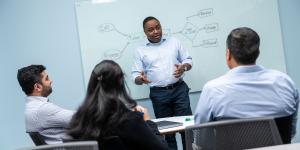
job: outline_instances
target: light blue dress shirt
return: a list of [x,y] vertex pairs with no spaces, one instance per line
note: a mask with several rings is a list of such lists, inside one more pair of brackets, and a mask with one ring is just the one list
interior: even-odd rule
[[163,37],[159,43],[150,43],[149,41],[142,45],[138,47],[136,51],[134,60],[134,64],[132,68],[132,76],[133,80],[140,75],[143,70],[150,81],[149,86],[151,87],[156,86],[163,87],[176,82],[181,78],[175,78],[173,75],[176,69],[175,64],[181,64],[188,63],[192,66],[192,58],[189,54],[187,50],[183,48],[179,40],[173,37],[167,38]]
[[26,101],[25,112],[25,118],[26,132],[38,132],[45,137],[45,140],[47,144],[51,144],[62,143],[62,139],[66,136],[65,133],[65,129],[67,128],[70,121],[74,113],[75,112],[65,109],[64,109],[52,103],[48,102],[48,98],[44,97],[36,96],[28,96]]
[[297,112],[298,108],[299,98],[298,92],[293,82],[288,75],[278,71],[266,69],[260,66],[254,65],[252,66],[240,66],[232,69],[226,74],[216,79],[209,81],[203,88],[195,113],[195,122],[196,124],[208,122],[220,118],[232,117],[237,118],[262,117],[266,117],[270,116],[275,117],[281,117],[293,114],[293,130],[292,134],[294,135],[296,131]]

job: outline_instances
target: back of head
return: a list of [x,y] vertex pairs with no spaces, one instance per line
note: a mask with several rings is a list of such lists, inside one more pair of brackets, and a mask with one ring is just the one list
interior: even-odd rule
[[259,55],[259,51],[260,39],[258,34],[253,30],[249,28],[245,27],[241,27],[235,29],[231,31],[227,38],[227,47],[229,50],[232,56],[234,57],[238,64],[244,65],[248,65],[255,64],[256,60],[257,59]]
[[118,64],[111,60],[104,60],[96,65],[91,74],[88,86],[86,97],[83,103],[73,117],[70,124],[70,129],[68,132],[73,138],[80,139],[95,139],[100,136],[105,136],[107,129],[112,128],[117,125],[122,119],[122,117],[126,111],[136,106],[136,102],[128,95],[124,79],[124,74]]
[[41,78],[42,78],[41,74],[46,68],[42,65],[29,65],[31,66],[24,67],[18,70],[17,77],[19,83],[22,89],[26,95],[28,95],[32,93],[34,88],[34,84],[37,83],[41,83]]
[[90,77],[88,88],[88,93],[86,94],[91,94],[98,84],[102,89],[108,93],[113,91],[117,92],[123,92],[122,89],[124,86],[124,74],[119,65],[113,61],[111,60],[104,60],[95,66]]
[[125,81],[124,74],[121,68],[117,63],[112,60],[104,60],[95,66],[91,74],[88,86],[87,93],[86,97],[89,97],[94,94],[98,92],[100,92],[96,95],[101,95],[108,99],[112,99],[117,100],[121,102],[127,106],[125,107],[131,108],[135,107],[136,103],[136,102],[132,100],[132,98],[128,95]]

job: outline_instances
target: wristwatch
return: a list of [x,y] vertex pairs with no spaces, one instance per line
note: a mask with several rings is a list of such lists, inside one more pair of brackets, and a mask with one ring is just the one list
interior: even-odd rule
[[184,69],[184,71],[188,71],[188,68],[185,64]]

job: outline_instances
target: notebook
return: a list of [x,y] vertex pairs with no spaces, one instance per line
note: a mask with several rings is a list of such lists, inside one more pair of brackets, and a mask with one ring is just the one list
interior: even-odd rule
[[165,120],[161,121],[155,122],[157,125],[159,130],[170,128],[174,127],[181,126],[184,124],[180,122],[168,121]]

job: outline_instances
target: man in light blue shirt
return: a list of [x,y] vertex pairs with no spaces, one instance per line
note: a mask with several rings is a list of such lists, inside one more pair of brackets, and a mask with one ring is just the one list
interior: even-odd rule
[[292,115],[292,135],[294,135],[296,130],[297,113],[299,100],[299,95],[294,83],[289,76],[281,72],[275,70],[267,69],[261,66],[256,65],[256,60],[259,55],[259,48],[260,40],[258,34],[250,28],[242,27],[233,30],[228,36],[227,41],[226,60],[228,66],[231,70],[224,75],[208,82],[203,88],[195,113],[195,123],[197,124],[217,120],[224,118],[239,118],[262,117],[272,116],[273,117],[283,117]]
[[[155,17],[146,17],[143,22],[143,28],[148,40],[145,44],[138,47],[135,54],[135,59],[132,71],[132,76],[135,83],[139,85],[144,84],[148,84],[150,87],[150,98],[152,102],[156,118],[190,115],[192,114],[190,106],[189,93],[189,88],[183,80],[183,73],[191,69],[192,65],[192,59],[187,50],[183,48],[179,40],[169,37],[171,38],[162,37],[162,31],[160,23]],[[175,134],[165,136],[170,149],[177,149]],[[181,133],[183,141],[183,146],[185,149],[184,133]]]
[[27,96],[26,99],[25,114],[25,118],[26,132],[39,132],[44,138],[47,144],[51,144],[62,143],[62,141],[65,137],[65,130],[68,126],[74,112],[60,107],[50,102],[47,97],[51,94],[52,90],[52,85],[51,87],[52,81],[47,74],[46,69],[43,65],[29,65],[31,66],[24,67],[18,70],[18,73],[17,77],[20,85],[22,89]]

